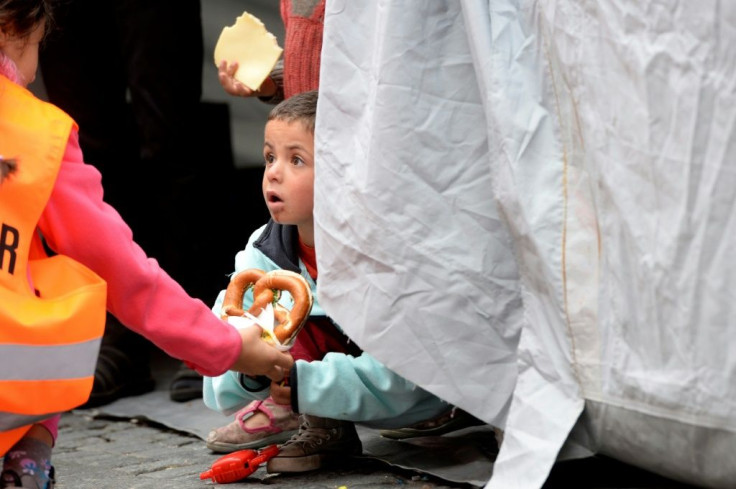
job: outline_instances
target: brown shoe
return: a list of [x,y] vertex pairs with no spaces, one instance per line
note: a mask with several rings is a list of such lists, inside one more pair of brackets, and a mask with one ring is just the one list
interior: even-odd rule
[[484,424],[484,422],[456,407],[454,407],[435,418],[420,422],[410,426],[396,429],[387,429],[379,431],[382,437],[398,440],[426,436],[440,436],[447,433],[470,427]]
[[267,462],[267,473],[292,472],[304,472],[318,469],[334,462],[362,454],[362,445],[352,422],[328,419],[309,415],[302,415],[302,423],[298,433],[280,447],[280,453]]

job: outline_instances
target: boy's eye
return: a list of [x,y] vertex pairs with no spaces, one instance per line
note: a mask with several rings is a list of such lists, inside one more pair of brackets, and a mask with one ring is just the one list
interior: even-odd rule
[[274,157],[273,154],[270,153],[266,153],[264,156],[265,163],[268,164],[273,162],[274,161]]
[[296,165],[300,165],[304,164],[304,162],[301,157],[295,156],[292,161],[293,164]]

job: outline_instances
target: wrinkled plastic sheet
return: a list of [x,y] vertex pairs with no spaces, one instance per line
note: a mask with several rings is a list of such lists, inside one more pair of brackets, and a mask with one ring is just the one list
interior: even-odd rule
[[720,2],[553,1],[357,2],[334,0],[327,5],[316,140],[315,222],[320,273],[319,302],[361,347],[410,380],[505,431],[505,439],[487,487],[540,488],[555,460],[601,453],[686,482],[717,487],[736,486],[732,455],[736,442],[736,211],[736,5]]

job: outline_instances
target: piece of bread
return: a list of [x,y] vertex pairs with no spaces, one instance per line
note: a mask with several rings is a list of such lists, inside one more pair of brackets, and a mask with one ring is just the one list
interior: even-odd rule
[[234,25],[224,27],[217,42],[214,52],[215,65],[219,66],[223,60],[229,63],[237,62],[239,66],[234,78],[252,90],[257,90],[269,74],[280,57],[283,50],[278,44],[276,37],[266,30],[265,26],[259,19],[247,12],[243,12],[236,20]]

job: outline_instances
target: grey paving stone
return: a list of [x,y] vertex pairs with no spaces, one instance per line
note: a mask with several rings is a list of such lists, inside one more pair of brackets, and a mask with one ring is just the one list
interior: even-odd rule
[[[62,416],[59,436],[52,460],[57,469],[57,489],[155,489],[166,488],[189,489],[226,486],[200,480],[198,475],[207,468],[220,456],[210,453],[198,438],[159,426],[116,419],[98,419],[77,413],[68,413]],[[356,460],[350,466],[295,475],[268,475],[263,467],[244,481],[226,485],[234,488],[267,485],[274,488],[337,489],[343,486],[348,489],[388,487],[398,487],[409,489],[445,489],[474,487],[467,485],[454,485],[414,473],[402,471],[372,460]]]

